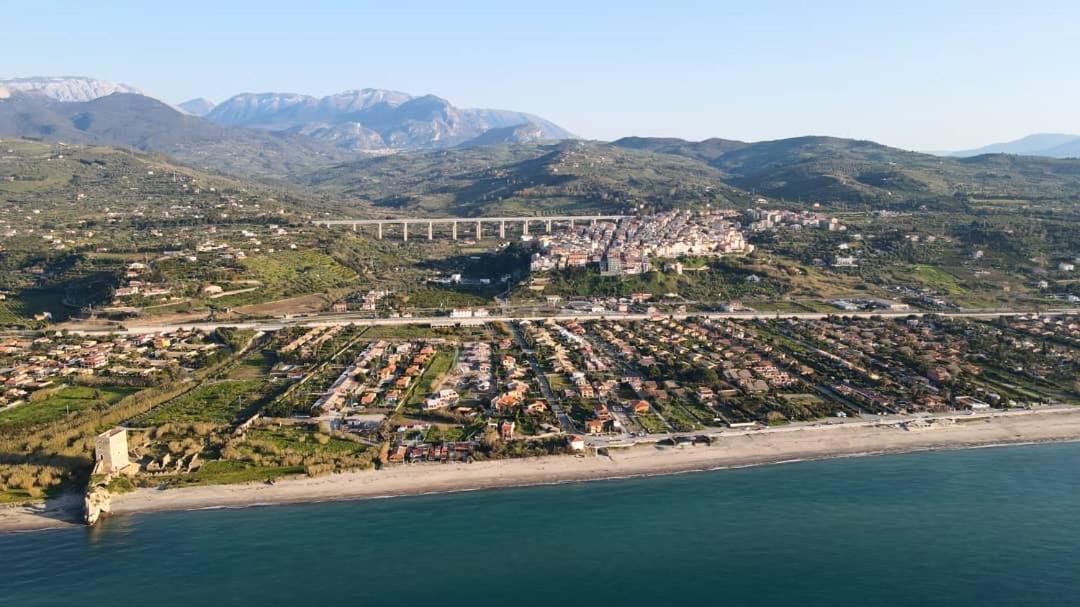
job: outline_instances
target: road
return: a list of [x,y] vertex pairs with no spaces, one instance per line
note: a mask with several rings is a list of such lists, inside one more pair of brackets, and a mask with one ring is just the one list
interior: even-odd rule
[[981,413],[956,412],[945,414],[932,414],[869,416],[858,418],[840,418],[823,421],[794,422],[776,427],[759,427],[748,429],[714,428],[682,433],[654,434],[629,438],[620,436],[587,436],[585,440],[587,446],[591,448],[627,447],[639,444],[651,444],[666,439],[706,436],[712,439],[739,436],[791,432],[812,429],[826,430],[847,427],[870,427],[884,425],[897,425],[907,422],[924,419],[960,419],[967,420],[1035,414],[1076,412],[1076,406],[1056,405],[1031,409],[1002,411],[994,410]]
[[747,320],[776,318],[814,320],[840,316],[852,318],[900,318],[932,315],[953,318],[995,318],[1033,314],[1050,315],[1080,315],[1080,307],[1046,310],[967,310],[948,312],[908,311],[904,312],[794,313],[760,312],[692,312],[651,315],[642,313],[560,313],[545,315],[504,315],[475,318],[450,318],[446,316],[402,318],[372,318],[352,313],[311,315],[302,317],[253,320],[234,322],[212,322],[145,324],[129,325],[106,329],[80,329],[77,325],[68,329],[72,333],[84,335],[157,333],[181,329],[209,331],[226,327],[270,331],[288,327],[311,327],[353,324],[360,326],[446,325],[480,325],[492,322],[510,323],[523,321],[542,322],[547,320],[564,321],[610,320],[617,321],[638,321],[662,318],[681,320],[689,318],[701,318]]
[[[645,378],[638,368],[630,363],[628,359],[615,350],[612,344],[593,332],[589,332],[590,341],[604,350],[609,359],[609,363],[617,365],[622,372],[623,377],[636,377],[644,382]],[[620,420],[626,432],[637,431],[645,430],[635,418],[630,424],[630,413],[623,413],[626,421]],[[656,407],[649,402],[649,409],[664,425],[669,432],[673,431],[672,426]],[[612,403],[608,405],[614,415],[616,409],[617,403]]]
[[520,326],[515,323],[509,323],[518,346],[525,354],[536,377],[541,390],[545,398],[550,405],[560,424],[563,433],[572,434],[576,432],[573,422],[560,405],[560,401],[556,396],[551,388],[546,375],[542,370],[537,360],[533,349],[528,348],[521,330]]

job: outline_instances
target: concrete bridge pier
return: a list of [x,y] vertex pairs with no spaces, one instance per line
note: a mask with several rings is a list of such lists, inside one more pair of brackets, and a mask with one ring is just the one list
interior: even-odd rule
[[384,239],[383,238],[383,222],[382,224],[381,222],[377,224],[377,238],[380,240]]
[[427,238],[429,241],[433,240],[433,222],[428,222],[427,231]]
[[552,221],[548,219],[545,223],[545,229],[547,234],[550,234],[552,231]]
[[499,232],[499,236],[500,240],[505,240],[505,221],[500,221]]
[[451,223],[452,229],[452,239],[456,241],[458,238],[457,222],[453,222]]
[[482,238],[482,222],[478,220],[475,226],[475,240],[479,242]]
[[574,219],[571,218],[569,221],[569,229],[573,231],[575,223]]
[[352,226],[354,232],[358,232],[359,230],[359,224],[353,223]]
[[402,222],[403,232],[403,242],[407,242],[408,240],[408,226],[407,222]]
[[528,235],[529,233],[529,221],[530,220],[527,219],[523,220],[523,235]]

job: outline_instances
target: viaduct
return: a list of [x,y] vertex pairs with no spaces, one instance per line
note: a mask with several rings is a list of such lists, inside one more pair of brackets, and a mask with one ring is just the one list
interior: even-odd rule
[[576,222],[618,221],[626,215],[584,215],[570,216],[557,216],[473,217],[367,219],[350,219],[318,220],[312,223],[325,227],[342,226],[352,226],[354,231],[358,231],[364,226],[376,225],[376,234],[379,239],[383,238],[385,225],[400,225],[402,240],[408,241],[410,224],[415,225],[426,226],[426,239],[433,240],[435,235],[434,226],[438,224],[443,225],[449,224],[451,228],[451,238],[458,240],[459,224],[473,227],[477,242],[483,238],[483,224],[497,224],[499,239],[506,239],[507,224],[522,224],[522,234],[529,235],[530,223],[542,223],[545,233],[551,233],[555,223],[565,223],[572,229]]

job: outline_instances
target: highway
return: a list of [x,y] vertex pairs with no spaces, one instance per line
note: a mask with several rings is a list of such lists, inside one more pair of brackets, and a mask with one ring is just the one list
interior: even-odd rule
[[133,324],[108,328],[97,327],[82,329],[77,326],[69,327],[70,332],[82,335],[123,334],[135,335],[164,332],[181,329],[209,331],[225,327],[270,331],[288,327],[314,327],[353,324],[360,326],[397,326],[418,324],[441,326],[464,325],[480,325],[492,322],[514,322],[519,321],[542,322],[547,320],[566,321],[610,320],[615,321],[639,321],[660,318],[676,319],[699,318],[748,320],[779,318],[813,320],[834,317],[865,318],[875,317],[890,318],[918,317],[932,315],[954,318],[995,318],[1034,314],[1060,316],[1080,314],[1080,307],[1042,310],[982,310],[976,309],[945,312],[907,311],[847,312],[822,313],[814,312],[789,313],[767,312],[692,312],[659,314],[607,312],[603,313],[567,312],[543,315],[499,315],[475,318],[451,318],[447,316],[402,318],[370,318],[358,313],[321,314],[298,317],[249,320],[234,322],[204,322],[165,324]]

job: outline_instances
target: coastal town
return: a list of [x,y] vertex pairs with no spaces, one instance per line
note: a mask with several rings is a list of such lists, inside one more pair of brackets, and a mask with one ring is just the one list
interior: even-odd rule
[[[356,474],[386,478],[546,458],[588,467],[654,450],[658,454],[705,447],[717,457],[745,437],[814,436],[837,427],[904,444],[953,436],[976,420],[1067,411],[1080,403],[1080,318],[1054,290],[1070,288],[1070,263],[1032,273],[1047,285],[1024,286],[1036,308],[1024,313],[954,281],[966,271],[977,282],[1001,275],[981,249],[961,251],[945,238],[890,228],[904,215],[837,215],[818,208],[789,208],[758,198],[742,209],[721,205],[614,216],[477,218],[474,230],[435,230],[407,239],[409,218],[377,220],[374,238],[359,224],[337,228],[268,211],[271,200],[189,182],[177,175],[183,204],[169,217],[140,217],[139,207],[120,203],[103,221],[126,229],[57,228],[32,213],[6,222],[4,243],[15,248],[46,243],[51,252],[10,278],[32,286],[17,304],[0,295],[0,439],[9,451],[29,454],[0,469],[0,501],[29,505],[83,487],[85,520],[95,522],[128,494],[226,486],[263,487]],[[946,246],[961,252],[961,269],[947,275],[919,264],[908,267],[922,282],[895,278],[895,255],[922,255]],[[160,175],[130,175],[140,188],[164,188]],[[482,221],[497,223],[499,239],[484,238]]]
[[628,2],[331,2],[6,3],[1,14],[6,52],[0,76],[0,607],[116,607],[126,601],[164,607],[436,604],[473,607],[700,605],[942,607],[1080,606],[1080,115],[1077,111],[1080,3]]
[[0,393],[0,411],[36,401],[43,394],[84,380],[91,385],[102,377],[137,385],[141,382],[152,383],[158,376],[169,373],[171,369],[183,367],[192,368],[206,365],[223,348],[222,344],[207,340],[201,332],[181,330],[158,335],[110,336],[100,339],[86,339],[57,334],[29,339],[18,338],[0,339],[0,382],[4,390]]
[[[143,335],[53,335],[0,341],[0,429],[26,446],[65,426],[93,428],[115,419],[97,444],[96,487],[122,493],[128,487],[208,485],[421,464],[460,463],[544,455],[589,455],[642,445],[712,444],[724,437],[824,425],[894,427],[896,432],[915,432],[962,422],[965,417],[995,412],[1048,410],[1080,403],[1080,316],[1028,315],[983,319],[910,314],[894,316],[735,319],[719,317],[498,321],[443,326],[337,324],[259,332],[181,329]],[[3,477],[5,496],[38,495],[76,472],[53,463]]]
[[[385,479],[409,493],[444,477],[451,487],[497,486],[559,468],[542,482],[598,477],[625,461],[628,474],[730,461],[755,463],[784,452],[833,456],[859,447],[895,449],[990,442],[996,431],[1026,418],[1035,436],[1051,438],[1050,421],[1080,405],[1080,332],[1075,304],[1075,250],[1060,236],[1036,256],[1031,238],[1009,248],[994,245],[1016,233],[960,224],[946,230],[911,211],[850,209],[828,202],[795,203],[757,195],[734,200],[705,188],[703,204],[625,208],[611,214],[519,214],[459,217],[410,216],[407,210],[363,219],[338,218],[338,210],[296,213],[285,194],[262,192],[125,156],[101,158],[83,148],[13,142],[5,158],[20,187],[35,182],[39,164],[78,175],[63,194],[73,205],[98,203],[102,184],[125,183],[99,212],[76,223],[62,222],[63,206],[22,207],[0,220],[0,263],[7,264],[0,299],[0,446],[13,457],[0,467],[0,502],[27,509],[76,494],[80,521],[93,522],[134,499],[173,504],[201,490],[301,492],[307,479],[329,498],[364,495]],[[609,160],[576,147],[553,168],[568,170]],[[510,468],[522,472],[468,481],[459,479]]]

